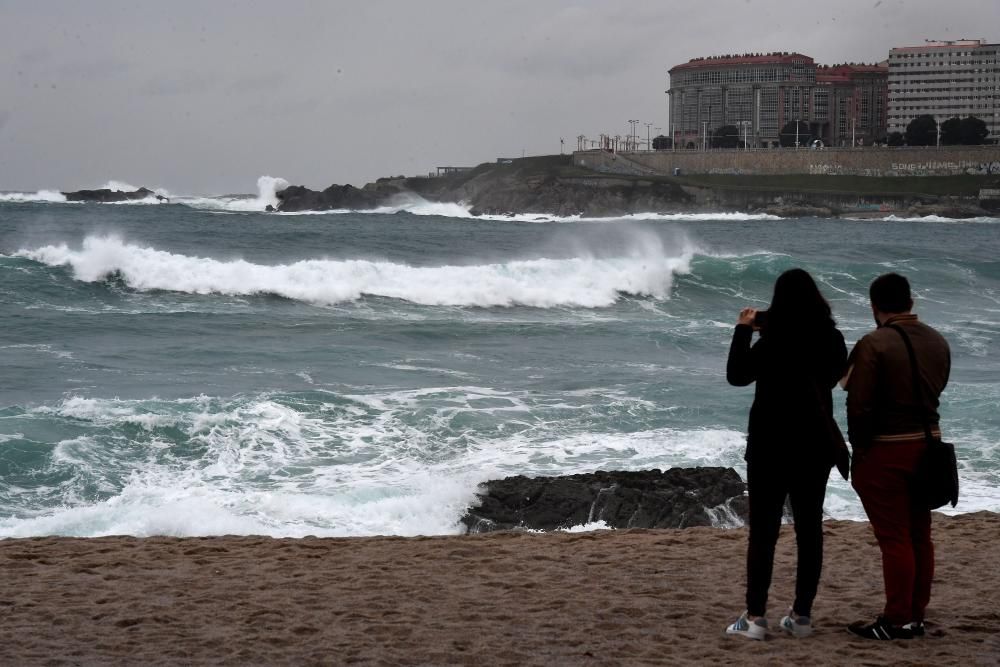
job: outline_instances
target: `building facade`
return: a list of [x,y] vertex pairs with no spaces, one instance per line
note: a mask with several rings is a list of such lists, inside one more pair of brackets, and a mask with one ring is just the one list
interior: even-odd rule
[[678,148],[702,148],[708,146],[712,131],[729,124],[740,129],[740,138],[752,147],[776,147],[782,127],[795,120],[808,123],[811,135],[821,139],[828,145],[849,145],[853,138],[869,143],[884,136],[887,113],[887,67],[879,65],[843,65],[819,68],[812,58],[797,52],[698,58],[670,69],[669,104],[671,137]]
[[883,65],[866,65],[844,64],[817,68],[816,86],[812,91],[812,102],[810,124],[814,135],[821,138],[827,146],[869,145],[884,138],[886,134],[888,109],[888,67]]
[[889,55],[889,105],[888,132],[904,132],[910,121],[921,115],[932,115],[939,124],[949,118],[973,116],[985,122],[994,142],[1000,135],[1000,44],[988,44],[983,40],[956,40],[952,41],[928,41],[922,46],[892,48]]

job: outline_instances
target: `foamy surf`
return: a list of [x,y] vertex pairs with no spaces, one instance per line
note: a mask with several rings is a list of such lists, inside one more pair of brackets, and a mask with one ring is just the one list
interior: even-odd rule
[[[69,398],[56,406],[35,409],[25,416],[49,423],[85,427],[90,434],[54,443],[48,471],[68,480],[58,487],[33,489],[32,495],[62,497],[62,503],[27,515],[18,508],[0,522],[0,538],[39,535],[177,535],[262,534],[276,536],[336,536],[445,534],[461,532],[460,520],[482,482],[512,474],[571,474],[603,467],[626,469],[664,468],[684,462],[737,460],[743,441],[738,432],[660,430],[630,434],[583,433],[562,438],[527,433],[473,440],[463,447],[440,448],[440,441],[466,437],[448,427],[454,414],[482,412],[476,404],[486,398],[508,398],[511,405],[502,409],[513,418],[529,414],[535,397],[470,386],[369,396],[365,402],[331,395],[329,404],[291,405],[266,395],[227,401],[203,396],[172,401]],[[412,421],[413,408],[436,413],[434,433],[415,431]],[[26,495],[17,502],[32,504]]]
[[98,282],[116,275],[132,289],[240,296],[270,294],[315,304],[330,305],[372,296],[398,299],[421,305],[489,307],[500,306],[525,306],[543,308],[562,306],[597,308],[613,305],[622,294],[668,299],[675,274],[688,273],[695,249],[687,246],[672,254],[653,236],[639,253],[621,257],[601,258],[584,256],[561,259],[537,259],[465,266],[414,266],[384,261],[312,259],[284,265],[262,265],[240,260],[228,261],[176,254],[126,242],[116,237],[87,237],[78,250],[64,244],[18,251],[16,255],[52,266],[70,266],[77,281]]
[[50,190],[40,190],[34,193],[26,192],[0,192],[0,202],[21,203],[67,203],[66,197],[61,192]]

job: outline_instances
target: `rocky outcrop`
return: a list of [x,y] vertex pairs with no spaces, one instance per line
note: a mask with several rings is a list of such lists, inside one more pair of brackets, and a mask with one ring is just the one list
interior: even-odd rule
[[315,191],[302,186],[290,186],[283,190],[276,193],[278,202],[277,210],[286,212],[336,210],[368,210],[383,204],[387,198],[384,193],[367,189],[359,189],[349,185],[338,185],[334,184],[322,191]]
[[544,156],[537,158],[523,158],[496,164],[483,164],[473,169],[437,177],[385,178],[358,188],[347,185],[333,185],[319,193],[302,186],[291,186],[277,193],[279,211],[329,210],[338,209],[363,210],[394,204],[407,195],[415,195],[434,202],[466,202],[474,214],[501,215],[523,213],[538,213],[562,216],[579,215],[598,217],[653,211],[667,212],[689,210],[693,198],[678,185],[665,178],[599,175],[573,166],[569,156]]
[[144,187],[132,191],[113,190],[109,189],[83,190],[62,193],[68,201],[77,202],[87,202],[110,203],[129,201],[139,201],[147,199],[155,199],[161,202],[169,202],[169,199],[154,192]]
[[467,200],[473,204],[472,213],[477,214],[546,213],[559,216],[581,215],[587,217],[604,217],[646,212],[675,212],[689,209],[690,197],[679,187],[671,183],[647,179],[604,177],[583,177],[573,178],[543,177],[521,181],[489,183],[487,187],[477,187]]
[[488,482],[480,489],[478,506],[470,507],[462,521],[469,533],[514,529],[552,530],[601,521],[614,528],[678,528],[745,522],[748,510],[744,482],[732,468],[700,467],[632,472],[607,471],[558,477],[529,477],[517,476]]

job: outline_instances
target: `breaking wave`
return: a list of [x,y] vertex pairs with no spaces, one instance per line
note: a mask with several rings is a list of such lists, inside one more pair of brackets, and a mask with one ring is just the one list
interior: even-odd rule
[[473,265],[420,266],[364,259],[309,259],[281,265],[257,264],[242,260],[227,261],[184,255],[128,243],[115,236],[88,236],[77,250],[63,244],[18,251],[15,255],[53,266],[69,266],[77,280],[96,283],[114,277],[135,290],[160,290],[194,294],[252,295],[271,294],[306,302],[325,305],[353,301],[365,296],[394,298],[422,305],[487,307],[522,306],[545,308],[563,306],[594,308],[612,306],[622,294],[668,299],[675,274],[687,273],[696,248],[685,242],[677,251],[670,252],[654,234],[643,234],[631,250],[618,257],[579,256],[555,259],[546,258]]

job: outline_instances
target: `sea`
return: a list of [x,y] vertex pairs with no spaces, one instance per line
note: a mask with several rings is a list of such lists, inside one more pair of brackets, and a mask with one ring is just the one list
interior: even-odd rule
[[[776,276],[794,266],[810,271],[828,299],[849,346],[873,328],[866,287],[881,272],[900,271],[913,282],[918,316],[940,330],[952,345],[953,371],[942,401],[944,437],[956,444],[963,490],[956,513],[1000,509],[1000,218],[787,219],[735,213],[632,216],[594,219],[537,215],[473,217],[465,205],[406,200],[376,210],[294,214],[264,213],[282,180],[262,176],[256,195],[170,196],[170,203],[70,204],[56,191],[0,193],[0,537],[258,534],[276,536],[441,535],[463,532],[459,521],[482,483],[496,478],[696,466],[732,466],[744,476],[745,427],[754,389],[729,387],[723,369],[739,309],[767,306]],[[828,518],[862,520],[864,512],[850,485],[832,474],[825,509]],[[835,390],[836,416],[843,427],[844,392]]]

